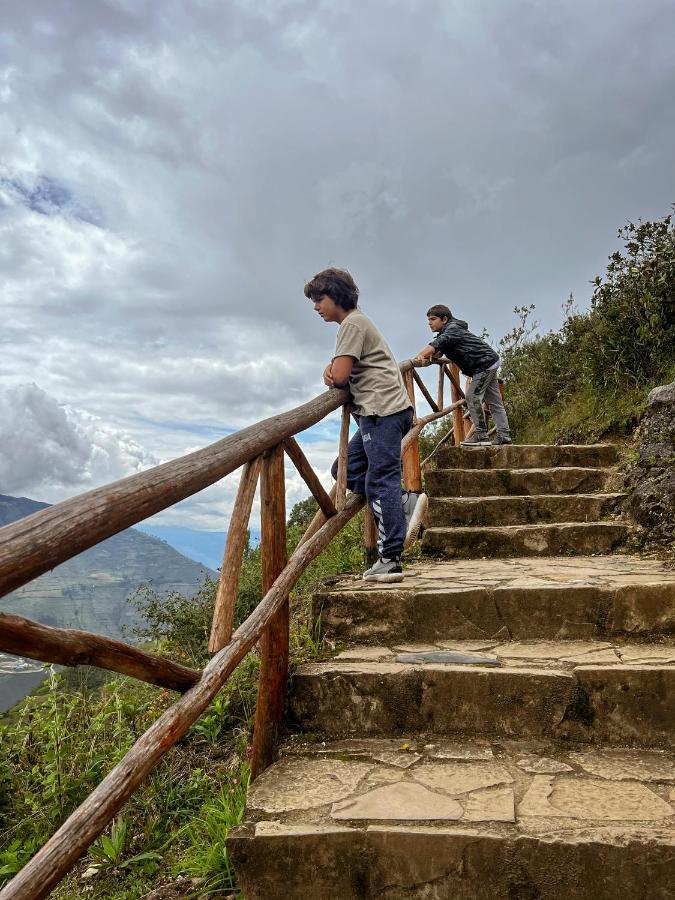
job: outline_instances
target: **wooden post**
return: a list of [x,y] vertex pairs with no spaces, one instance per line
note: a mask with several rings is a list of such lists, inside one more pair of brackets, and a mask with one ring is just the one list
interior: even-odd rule
[[375,519],[370,507],[366,504],[364,511],[363,533],[364,547],[364,553],[366,562],[370,567],[377,559],[379,554],[378,545],[378,533]]
[[[463,417],[464,438],[468,437],[473,433],[475,429],[472,421],[470,416],[468,412],[468,405],[467,410]],[[470,384],[472,379],[469,376],[465,381],[464,397],[466,395],[466,389],[469,383]]]
[[[422,491],[421,463],[420,458],[419,436],[417,436],[409,445],[402,455],[403,467],[403,480],[405,488],[409,491],[418,492]],[[403,377],[407,392],[410,399],[414,415],[413,423],[417,422],[413,375],[413,370],[404,372]]]
[[337,488],[335,503],[336,511],[344,510],[346,503],[347,475],[349,431],[350,424],[351,406],[349,403],[345,403],[342,408],[342,413],[340,434],[338,455]]
[[249,519],[261,465],[261,458],[258,457],[246,464],[243,470],[229,526],[215,604],[214,615],[208,649],[212,653],[219,652],[230,640],[232,635],[240,572],[246,540]]
[[[455,446],[459,446],[465,435],[463,419],[463,413],[461,407],[455,409],[453,416],[454,432],[454,440]],[[453,363],[449,372],[451,383],[451,397],[453,403],[457,402],[464,395],[460,388],[459,377],[459,369],[457,365]]]
[[444,387],[445,371],[443,365],[439,365],[438,383],[437,404],[439,410],[443,409],[444,391]]
[[[272,619],[261,640],[261,657],[251,765],[251,778],[254,779],[272,763],[277,743],[279,727],[283,716],[288,672],[289,640],[289,605],[288,595]],[[283,447],[279,445],[263,456],[261,479],[261,529],[262,591],[265,596],[287,564],[285,513],[285,488]]]

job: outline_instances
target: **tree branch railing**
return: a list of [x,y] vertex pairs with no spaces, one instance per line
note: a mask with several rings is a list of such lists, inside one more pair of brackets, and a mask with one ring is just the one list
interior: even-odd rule
[[[346,494],[347,458],[351,404],[347,391],[333,389],[299,407],[239,431],[199,451],[48,508],[0,529],[0,597],[101,541],[195,493],[244,466],[230,522],[216,598],[209,648],[215,655],[201,673],[118,641],[86,632],[44,626],[18,616],[0,613],[0,651],[68,666],[94,665],[184,693],[137,741],[120,762],[0,893],[0,900],[38,900],[48,895],[100,834],[154,766],[201,715],[251,648],[259,643],[261,659],[251,765],[253,779],[273,761],[284,705],[289,659],[289,594],[305,570],[364,504],[362,496]],[[432,397],[415,370],[416,361],[407,360],[400,365],[415,414],[414,425],[401,443],[404,483],[408,490],[422,490],[419,435],[425,424],[450,414],[460,417],[464,402],[457,376],[439,359],[438,403]],[[261,546],[263,598],[245,622],[233,633],[238,585],[250,514],[259,479],[261,495]],[[327,493],[294,436],[342,406],[336,485]],[[320,507],[290,558],[286,560],[284,453],[290,458]],[[364,544],[367,557],[376,552],[376,532],[371,512],[365,511]],[[418,387],[433,412],[418,419],[414,386]],[[446,376],[451,382],[453,403],[443,407],[443,387]],[[463,434],[454,423],[455,441]]]

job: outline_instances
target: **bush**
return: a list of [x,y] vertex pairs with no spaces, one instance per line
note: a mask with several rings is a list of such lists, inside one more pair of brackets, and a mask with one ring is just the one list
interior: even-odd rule
[[535,307],[516,307],[518,325],[501,340],[502,374],[505,379],[508,413],[518,441],[596,439],[608,432],[623,433],[635,423],[648,389],[671,378],[675,369],[675,229],[671,215],[661,220],[627,225],[618,232],[625,248],[610,255],[606,277],[596,276],[589,312],[578,312],[570,296],[563,309],[564,321],[561,329],[541,335],[531,318]]

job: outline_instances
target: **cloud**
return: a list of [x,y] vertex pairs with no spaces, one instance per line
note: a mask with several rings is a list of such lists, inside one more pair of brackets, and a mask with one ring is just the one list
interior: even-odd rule
[[466,0],[382,3],[239,0],[228,4],[207,0],[179,4],[26,0],[9,8],[0,27],[0,261],[1,271],[0,386],[11,391],[32,380],[59,403],[87,413],[161,460],[308,399],[322,390],[321,371],[334,346],[335,332],[316,318],[301,292],[304,281],[325,265],[343,265],[355,272],[365,310],[380,326],[399,360],[417,351],[427,336],[424,311],[433,302],[447,302],[480,333],[485,326],[495,341],[513,326],[512,306],[535,303],[543,327],[559,324],[561,304],[572,290],[581,309],[588,303],[590,278],[602,270],[625,218],[663,216],[674,198],[675,121],[672,115],[674,6],[669,0],[552,4],[515,0],[490,5]]
[[127,434],[120,433],[90,414],[61,404],[34,384],[25,384],[0,393],[0,491],[9,494],[23,493],[53,501],[77,492],[132,474],[158,462]]

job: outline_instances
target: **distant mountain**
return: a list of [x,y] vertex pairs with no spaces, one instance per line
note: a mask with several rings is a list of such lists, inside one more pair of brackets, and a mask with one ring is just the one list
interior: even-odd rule
[[[122,626],[131,626],[139,621],[139,614],[129,599],[141,586],[148,585],[158,592],[178,591],[189,597],[195,594],[206,574],[215,579],[218,574],[211,568],[186,557],[161,540],[132,528],[110,538],[0,599],[0,610],[22,615],[48,625],[79,628],[118,638],[122,636]],[[0,527],[50,505],[29,499],[0,495]]]
[[[227,535],[227,531],[213,531],[193,529],[170,525],[157,525],[144,523],[138,526],[139,530],[165,541],[180,552],[187,556],[200,562],[213,569],[219,568],[222,563],[223,553]],[[251,542],[255,547],[260,541],[260,530],[251,530],[250,535]]]

